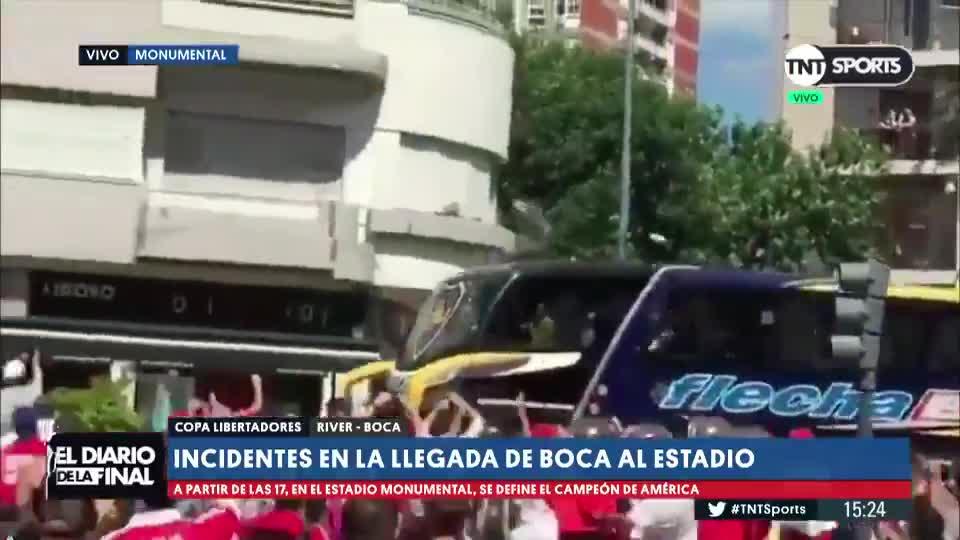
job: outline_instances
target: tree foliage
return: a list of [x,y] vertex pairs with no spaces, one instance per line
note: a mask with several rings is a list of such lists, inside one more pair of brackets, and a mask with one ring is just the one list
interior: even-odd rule
[[[700,106],[691,100],[669,97],[661,83],[641,80],[634,84],[631,168],[632,183],[629,245],[633,256],[652,262],[722,262],[744,267],[796,268],[813,252],[824,258],[865,256],[874,237],[873,218],[879,195],[872,185],[872,175],[882,167],[883,155],[855,134],[838,131],[826,145],[803,155],[791,149],[789,135],[780,125],[724,125],[720,110]],[[517,198],[541,205],[551,225],[548,246],[555,254],[588,259],[614,255],[619,208],[623,105],[623,57],[549,43],[535,43],[523,38],[516,40],[517,59],[510,155],[498,176],[499,199],[505,209]]]
[[144,428],[144,419],[137,414],[124,395],[124,391],[133,382],[129,380],[112,381],[109,377],[93,377],[90,388],[56,388],[49,394],[49,398],[58,416],[58,420],[67,425],[70,431],[91,432],[121,432],[138,431]]

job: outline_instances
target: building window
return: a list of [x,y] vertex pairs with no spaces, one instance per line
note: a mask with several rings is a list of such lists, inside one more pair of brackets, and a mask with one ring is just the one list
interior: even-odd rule
[[558,16],[569,16],[576,17],[580,15],[580,0],[557,0],[556,7]]
[[543,25],[545,21],[545,8],[543,0],[531,0],[528,4],[528,19],[530,25],[537,26]]
[[651,38],[656,44],[661,45],[665,43],[668,33],[668,28],[662,25],[658,25],[651,31]]
[[342,175],[345,153],[345,134],[343,128],[277,121],[267,121],[216,115],[170,111],[166,126],[165,175],[213,176],[295,183],[325,183],[339,180]]

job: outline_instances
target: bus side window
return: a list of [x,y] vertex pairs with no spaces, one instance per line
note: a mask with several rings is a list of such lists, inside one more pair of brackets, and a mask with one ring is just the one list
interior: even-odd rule
[[960,373],[960,318],[951,318],[941,322],[935,328],[931,345],[929,358],[927,360],[930,371],[934,373]]
[[648,350],[659,357],[658,362],[672,368],[699,369],[715,368],[732,359],[742,356],[737,349],[736,337],[743,332],[738,332],[742,317],[738,304],[732,303],[721,295],[711,295],[709,290],[683,290],[676,294],[671,294],[667,301],[666,312],[660,321],[660,325]]
[[767,366],[772,368],[783,367],[790,371],[804,372],[813,367],[816,371],[832,369],[832,359],[823,355],[823,330],[815,301],[809,297],[798,297],[786,300],[778,311],[776,321],[776,341],[780,347],[774,364]]

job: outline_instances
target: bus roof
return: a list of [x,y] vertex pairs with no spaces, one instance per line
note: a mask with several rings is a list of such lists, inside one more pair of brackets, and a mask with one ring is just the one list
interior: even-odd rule
[[651,265],[631,262],[581,262],[562,260],[544,260],[540,261],[523,261],[501,264],[475,267],[464,271],[452,279],[493,276],[497,275],[511,275],[515,273],[532,276],[580,277],[599,278],[626,278],[649,279],[657,268]]
[[[471,268],[456,276],[453,280],[517,274],[534,277],[582,277],[590,279],[616,278],[629,279],[649,279],[661,266],[630,262],[582,262],[563,260],[543,260],[539,261],[522,261]],[[744,287],[753,289],[798,288],[803,290],[834,293],[837,289],[837,281],[829,279],[799,279],[795,276],[774,272],[753,271],[719,268],[702,267],[684,275],[681,283],[694,286]],[[951,287],[933,286],[893,285],[888,288],[888,295],[893,298],[919,300],[960,304],[960,282]]]
[[[467,279],[518,274],[527,277],[545,277],[599,279],[626,279],[649,280],[658,270],[671,265],[652,265],[628,262],[577,262],[561,260],[551,261],[526,261],[471,268],[450,279],[452,280]],[[676,283],[684,286],[699,287],[723,287],[753,289],[779,289],[797,280],[797,276],[774,272],[753,271],[724,268],[677,265]]]
[[[888,287],[888,297],[909,300],[916,300],[960,304],[960,283],[951,286],[927,286],[905,285],[892,285]],[[833,293],[837,290],[838,286],[836,282],[831,280],[812,280],[804,282],[796,282],[798,287],[804,290]]]

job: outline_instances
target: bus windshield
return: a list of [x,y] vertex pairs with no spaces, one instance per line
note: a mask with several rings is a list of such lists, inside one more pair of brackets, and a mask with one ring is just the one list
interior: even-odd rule
[[401,355],[397,362],[397,368],[404,371],[416,369],[432,360],[452,355],[466,350],[481,337],[481,325],[489,308],[509,280],[509,274],[485,278],[459,279],[443,282],[424,303],[420,308]]
[[506,273],[502,275],[463,278],[443,283],[422,306],[397,367],[402,370],[416,369],[433,360],[463,352],[540,352],[544,353],[584,351],[605,347],[647,281],[646,276],[611,276],[600,281],[589,275],[571,275],[549,276]]

